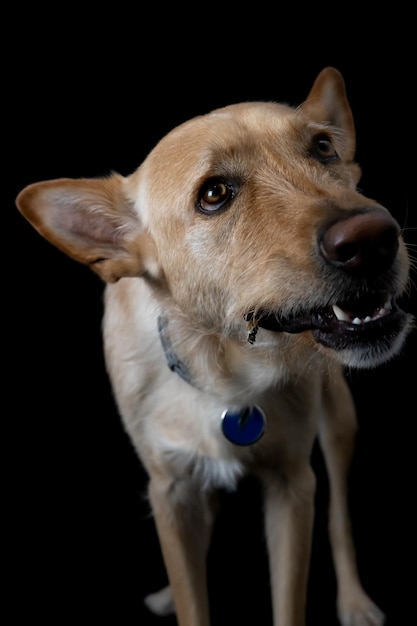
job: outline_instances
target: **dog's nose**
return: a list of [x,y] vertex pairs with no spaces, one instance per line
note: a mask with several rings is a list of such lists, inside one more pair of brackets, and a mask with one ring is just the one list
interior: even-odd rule
[[329,225],[320,238],[320,250],[322,255],[327,262],[349,272],[356,273],[379,272],[388,269],[394,261],[399,245],[400,227],[391,215],[381,208],[370,208],[356,213],[346,218],[341,219]]

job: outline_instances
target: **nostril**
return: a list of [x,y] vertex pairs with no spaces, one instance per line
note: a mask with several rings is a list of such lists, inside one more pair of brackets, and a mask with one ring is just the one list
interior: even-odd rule
[[400,230],[396,221],[385,210],[378,208],[364,210],[339,220],[327,226],[320,238],[320,251],[324,259],[329,263],[351,272],[385,271],[392,264],[398,251]]
[[360,249],[357,243],[347,243],[341,242],[339,246],[335,246],[334,251],[335,253],[334,258],[337,262],[341,264],[345,264],[358,258],[360,254]]

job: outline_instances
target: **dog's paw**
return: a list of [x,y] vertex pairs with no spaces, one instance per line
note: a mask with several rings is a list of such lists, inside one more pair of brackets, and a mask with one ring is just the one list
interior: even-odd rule
[[385,616],[381,610],[365,595],[348,604],[339,608],[339,618],[342,626],[383,626],[385,622]]
[[144,598],[144,602],[148,609],[155,614],[159,616],[166,616],[175,613],[175,609],[170,586],[167,586],[159,591],[148,595]]

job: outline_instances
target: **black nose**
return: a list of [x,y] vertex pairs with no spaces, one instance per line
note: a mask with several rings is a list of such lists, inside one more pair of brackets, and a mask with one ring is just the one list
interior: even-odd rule
[[321,235],[319,242],[320,251],[325,260],[332,265],[352,273],[362,274],[377,273],[387,270],[392,264],[398,251],[400,230],[399,225],[390,214],[381,208],[362,209],[354,214],[329,224]]

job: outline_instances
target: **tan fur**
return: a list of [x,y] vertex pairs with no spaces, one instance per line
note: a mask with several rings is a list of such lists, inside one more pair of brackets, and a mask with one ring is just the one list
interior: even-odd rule
[[[313,442],[319,436],[329,473],[331,489],[330,533],[338,585],[338,612],[343,626],[382,626],[383,614],[363,591],[358,575],[347,507],[346,477],[353,448],[356,422],[352,397],[343,376],[342,367],[373,367],[396,355],[412,322],[405,314],[390,336],[349,343],[326,344],[310,329],[294,332],[262,328],[263,312],[275,312],[283,320],[327,308],[375,291],[395,301],[408,286],[409,260],[398,229],[398,249],[389,265],[379,272],[369,269],[355,245],[378,253],[383,238],[396,232],[396,225],[385,209],[356,191],[361,170],[353,160],[355,148],[354,123],[340,72],[328,67],[321,72],[304,104],[296,109],[282,104],[257,102],[232,105],[184,123],[164,137],[131,177],[110,176],[106,179],[45,181],[28,186],[17,197],[18,208],[40,233],[68,255],[89,266],[107,282],[103,331],[107,367],[123,422],[150,477],[149,494],[171,587],[145,599],[150,608],[161,614],[175,609],[180,626],[209,626],[205,562],[215,515],[214,494],[217,488],[234,489],[244,474],[256,474],[264,484],[266,534],[270,557],[274,626],[303,626],[312,531],[315,479],[309,463]],[[225,409],[237,410],[256,404],[266,413],[266,433],[257,443],[245,446],[231,444],[221,433],[221,415]],[[188,382],[169,369],[156,324],[161,314],[168,324],[166,333],[173,353],[190,374]],[[230,201],[208,216],[202,210],[222,187],[214,187],[201,199],[210,179],[232,190]],[[346,260],[339,243],[340,237],[355,248],[354,258]],[[330,160],[326,160],[327,143],[320,143],[321,136],[330,142]],[[248,343],[250,331],[257,332]]]

